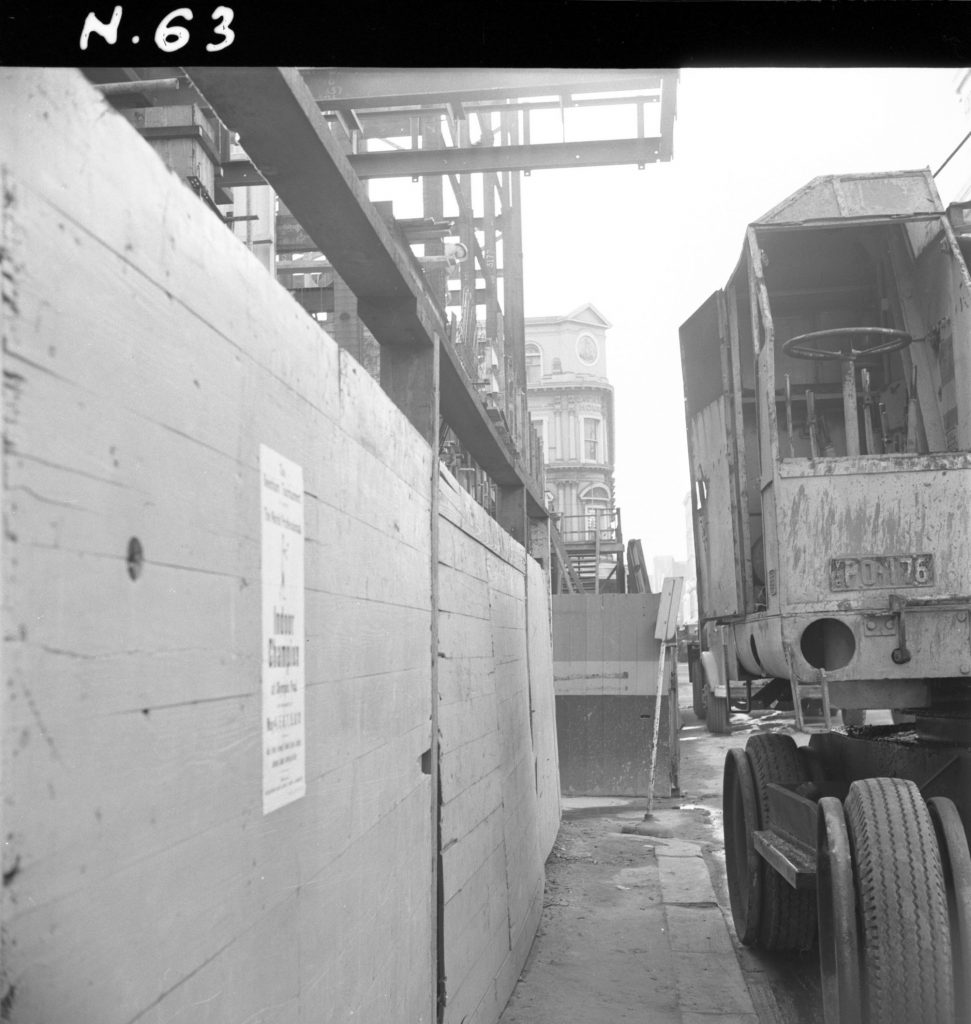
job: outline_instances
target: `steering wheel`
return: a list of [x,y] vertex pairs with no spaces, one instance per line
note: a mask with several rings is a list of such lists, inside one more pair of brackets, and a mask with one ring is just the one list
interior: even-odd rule
[[[783,352],[796,358],[821,360],[854,361],[858,358],[885,354],[902,349],[910,345],[913,339],[907,332],[883,327],[848,327],[823,330],[796,336],[787,340],[782,347]],[[855,345],[860,338],[859,348]]]

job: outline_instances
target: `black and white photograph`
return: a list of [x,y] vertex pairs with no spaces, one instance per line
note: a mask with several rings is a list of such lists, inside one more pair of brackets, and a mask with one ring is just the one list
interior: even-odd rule
[[[110,5],[0,13],[0,357],[3,371],[0,1022],[40,1024],[967,1024],[971,1016],[971,53],[948,35],[935,58],[848,52],[726,50],[730,21],[836,4],[683,4],[696,18],[659,19],[673,46],[646,45],[652,3],[536,4],[533,19],[498,8],[479,31],[472,4],[349,15],[278,5],[272,27],[234,6]],[[881,4],[853,4],[857,44]]]

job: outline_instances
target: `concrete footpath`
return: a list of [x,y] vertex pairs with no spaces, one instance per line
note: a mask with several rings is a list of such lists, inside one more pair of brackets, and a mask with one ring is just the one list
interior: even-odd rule
[[769,958],[741,946],[734,935],[726,886],[720,804],[721,775],[725,749],[745,744],[749,731],[787,727],[771,713],[764,721],[736,715],[731,737],[712,737],[688,709],[681,734],[681,797],[656,799],[652,820],[645,821],[646,800],[564,798],[562,824],[547,870],[544,914],[533,950],[499,1024],[596,1024],[629,1021],[650,1024],[814,1024],[821,1021],[815,953]]

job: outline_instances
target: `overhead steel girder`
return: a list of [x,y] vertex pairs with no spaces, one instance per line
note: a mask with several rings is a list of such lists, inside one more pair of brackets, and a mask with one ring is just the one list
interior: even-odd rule
[[443,104],[590,92],[638,91],[658,88],[665,73],[649,69],[636,70],[548,69],[485,69],[303,68],[301,73],[315,99],[323,109],[334,110],[360,109],[371,107]]
[[473,391],[447,338],[442,316],[424,289],[424,284],[364,191],[362,184],[332,136],[298,72],[287,68],[232,68],[215,66],[184,68],[196,87],[226,126],[240,134],[240,142],[259,171],[358,299],[359,315],[380,345],[440,346],[441,412],[475,460],[502,486],[524,487],[531,516],[547,517],[540,488],[525,473],[492,425],[480,397]]
[[350,164],[361,179],[407,177],[430,175],[588,167],[627,164],[643,165],[661,160],[661,137],[652,138],[592,141],[585,142],[473,147],[367,153],[350,157]]
[[184,68],[192,82],[225,125],[240,134],[240,142],[262,177],[269,183],[359,300],[362,319],[381,345],[429,345],[446,334],[442,316],[426,292],[422,280],[367,197],[364,186],[335,141],[305,83],[296,69],[273,67],[238,68],[213,66]]

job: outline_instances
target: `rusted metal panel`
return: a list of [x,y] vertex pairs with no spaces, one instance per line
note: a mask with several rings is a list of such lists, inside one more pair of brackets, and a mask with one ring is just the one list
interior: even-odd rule
[[[739,606],[750,612],[755,610],[755,586],[753,572],[753,533],[751,519],[751,510],[747,483],[753,476],[748,464],[754,453],[755,444],[751,443],[745,426],[743,390],[743,352],[740,336],[737,288],[732,283],[726,291],[723,304],[726,323],[724,327],[729,361],[732,422],[731,422],[737,507],[736,511],[740,561],[739,570]],[[751,354],[745,350],[746,362],[750,364]],[[751,442],[756,442],[754,434]]]
[[917,305],[923,326],[920,348],[934,369],[934,376],[924,384],[932,384],[930,400],[921,399],[922,410],[936,398],[939,402],[944,446],[949,450],[966,450],[971,447],[971,346],[971,280],[951,229],[941,222],[942,232],[937,244],[927,246],[918,258],[914,272]]
[[[556,697],[557,735],[561,791],[566,796],[645,796],[648,788],[648,764],[650,755],[655,702],[651,697],[634,695],[604,697],[569,695]],[[669,775],[668,704],[664,700],[659,727],[658,765],[656,770],[657,790],[662,792]]]
[[[971,601],[971,547],[967,509],[971,488],[971,457],[963,454],[928,456],[894,456],[883,459],[834,460],[832,465],[811,469],[803,459],[802,474],[796,477],[796,466],[786,466],[786,475],[778,480],[780,535],[787,539],[778,552],[784,638],[792,644],[794,663],[806,679],[815,675],[815,666],[806,662],[801,637],[812,622],[827,616],[838,618],[852,634],[853,657],[847,665],[827,670],[828,679],[902,679],[971,675],[971,637],[968,630]],[[909,651],[906,660],[899,660],[901,647]]]
[[[971,550],[968,501],[971,496],[971,457],[963,453],[946,456],[891,456],[879,461],[872,458],[856,460],[855,474],[850,460],[840,459],[835,465],[810,468],[810,460],[794,460],[803,464],[800,476],[795,466],[787,466],[777,483],[779,498],[779,531],[788,540],[780,552],[780,583],[785,611],[812,607],[837,608],[861,594],[916,586],[923,595],[939,597],[971,594]],[[862,561],[870,559],[870,569],[862,568]],[[928,493],[936,495],[933,501],[925,500]],[[834,568],[833,559],[843,563]]]
[[755,224],[761,226],[792,224],[848,219],[943,214],[943,208],[929,169],[863,174],[819,176],[758,219]]
[[693,454],[692,477],[702,483],[701,509],[696,512],[700,535],[698,547],[698,572],[705,597],[704,615],[731,615],[740,612],[738,592],[738,561],[733,520],[733,490],[729,472],[728,433],[728,412],[726,399],[721,397],[702,410],[689,424],[690,447]]

